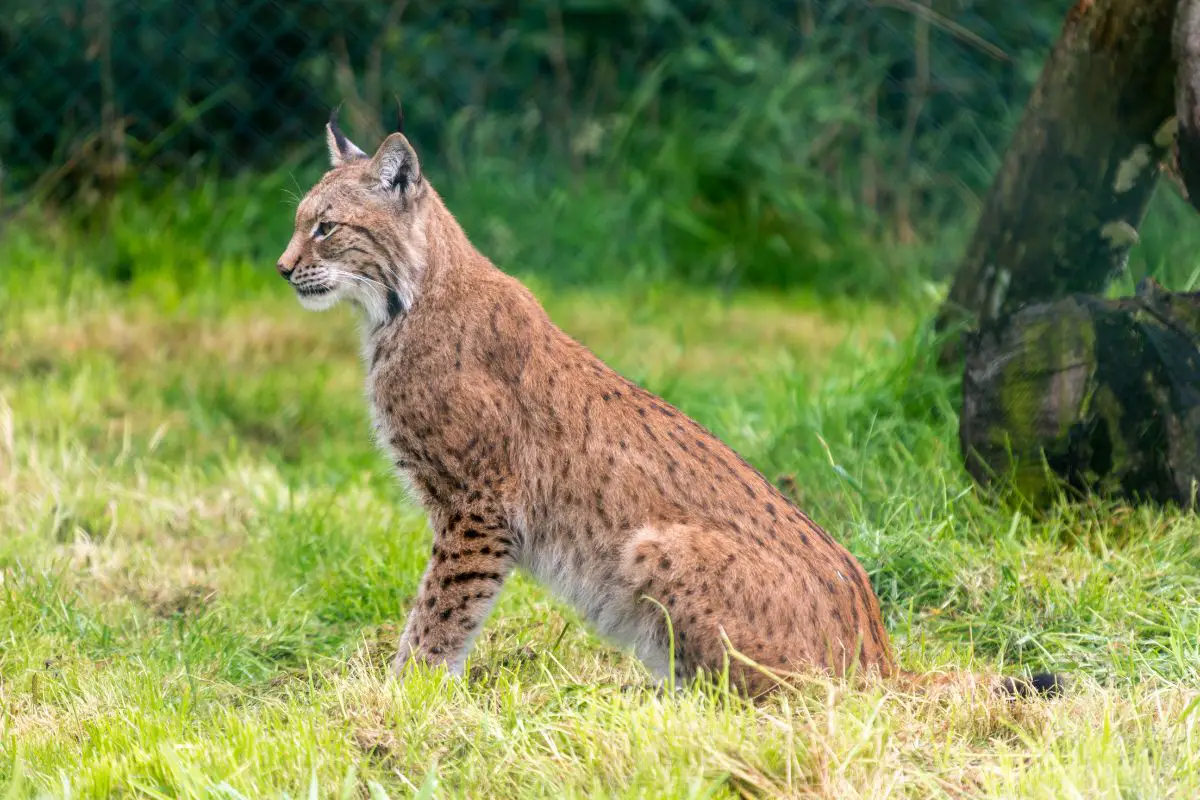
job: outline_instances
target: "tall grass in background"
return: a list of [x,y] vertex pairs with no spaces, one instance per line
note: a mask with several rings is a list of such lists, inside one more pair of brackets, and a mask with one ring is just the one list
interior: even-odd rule
[[[505,269],[561,285],[617,285],[631,282],[679,282],[729,291],[749,287],[813,290],[821,294],[907,295],[919,281],[946,272],[928,253],[960,238],[963,215],[944,230],[915,234],[911,222],[880,212],[885,199],[901,191],[895,143],[884,137],[863,102],[878,75],[869,60],[854,74],[838,68],[836,58],[817,55],[791,58],[765,45],[748,54],[727,43],[713,48],[694,48],[661,60],[618,112],[579,123],[566,155],[545,150],[545,122],[535,116],[464,110],[450,119],[434,142],[413,135],[425,170],[479,247]],[[228,280],[230,270],[266,271],[289,237],[295,203],[326,168],[322,119],[312,119],[309,144],[281,151],[276,168],[226,175],[211,167],[172,174],[145,173],[99,203],[54,203],[53,194],[38,196],[10,224],[37,240],[43,214],[55,219],[53,239],[87,251],[80,264],[122,284],[167,276],[184,291],[207,272],[203,265],[217,265]],[[666,86],[686,79],[708,102],[665,107],[657,101]],[[351,135],[368,151],[376,143],[351,130]]]
[[[421,97],[442,90],[438,84],[405,86],[407,104],[417,108],[414,139],[427,171],[478,246],[505,270],[560,286],[679,283],[727,292],[745,288],[800,290],[828,298],[848,295],[928,302],[955,265],[1052,34],[1056,10],[1042,3],[1011,19],[982,1],[963,5],[969,25],[849,2],[803,4],[791,31],[773,32],[770,13],[748,14],[739,35],[732,20],[656,22],[671,35],[647,51],[657,53],[627,84],[609,75],[600,57],[594,75],[582,73],[570,52],[564,86],[533,87],[525,104],[499,91],[437,118]],[[321,107],[309,113],[307,141],[284,143],[242,169],[229,170],[220,151],[173,170],[132,171],[107,197],[71,193],[68,180],[37,183],[12,204],[4,238],[23,235],[120,284],[163,281],[183,294],[212,279],[261,285],[290,234],[295,202],[325,169]],[[1120,292],[1148,274],[1177,289],[1196,282],[1191,212],[1164,186],[1151,211]],[[316,76],[344,94],[394,79],[376,67],[374,72]],[[369,150],[381,126],[364,123],[349,133]],[[566,30],[563,47],[585,32]]]

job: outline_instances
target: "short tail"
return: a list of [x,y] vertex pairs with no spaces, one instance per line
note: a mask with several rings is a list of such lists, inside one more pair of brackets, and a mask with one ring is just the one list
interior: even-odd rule
[[1051,698],[1063,696],[1068,689],[1066,677],[1058,673],[1046,672],[1033,673],[1027,678],[1004,677],[999,679],[997,686],[998,690],[1004,695],[1015,698],[1027,698],[1042,697]]
[[924,694],[933,691],[956,688],[969,690],[977,688],[986,688],[996,695],[1013,699],[1051,698],[1063,696],[1069,687],[1066,677],[1058,673],[1045,672],[1035,673],[1028,677],[1011,677],[961,672],[937,672],[920,674],[901,671],[895,675],[895,681],[906,690]]

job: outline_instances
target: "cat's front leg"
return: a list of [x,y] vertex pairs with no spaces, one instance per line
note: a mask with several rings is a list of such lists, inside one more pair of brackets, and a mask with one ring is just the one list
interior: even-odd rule
[[446,666],[452,674],[461,675],[473,642],[483,625],[505,581],[515,566],[515,542],[497,509],[498,504],[484,501],[453,503],[443,512],[434,515],[435,535],[431,556],[403,633],[393,667],[398,675],[412,661]]

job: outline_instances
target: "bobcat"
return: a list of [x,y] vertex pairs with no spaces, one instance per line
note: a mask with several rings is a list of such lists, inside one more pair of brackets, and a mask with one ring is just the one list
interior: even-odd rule
[[771,670],[898,675],[876,597],[861,566],[847,551],[726,445],[674,407],[619,375],[554,325],[529,291],[476,250],[421,170],[416,153],[402,132],[392,133],[370,157],[344,137],[333,114],[325,130],[333,167],[298,205],[294,234],[276,266],[306,308],[321,311],[347,299],[362,310],[366,379],[376,437],[427,510],[434,535],[431,556],[402,635],[395,664],[398,671],[414,659],[461,673],[471,647],[508,575],[519,565],[570,602],[604,635],[630,647],[658,679],[684,679],[729,668],[731,682],[752,694],[771,689],[775,680],[742,658],[728,659],[730,649]]

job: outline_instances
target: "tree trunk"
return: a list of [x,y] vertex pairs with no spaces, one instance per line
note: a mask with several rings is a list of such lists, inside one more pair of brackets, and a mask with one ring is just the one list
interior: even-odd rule
[[998,319],[1027,303],[1055,299],[1071,293],[1100,291],[1123,269],[1159,175],[1161,159],[1171,141],[1174,100],[1172,29],[1176,0],[1080,0],[1068,16],[1061,36],[1049,57],[987,197],[975,233],[937,320],[941,329],[961,324],[972,327]]
[[1063,483],[1078,490],[1188,506],[1196,504],[1196,482],[1200,480],[1200,294],[1170,294],[1147,279],[1133,298],[1109,300],[1078,294],[1051,303],[1031,305],[966,337],[966,364],[960,438],[969,472],[982,484],[998,483],[1015,488],[1022,499],[1038,507],[1053,499]]
[[1172,47],[1176,64],[1175,97],[1178,126],[1176,165],[1187,198],[1194,207],[1200,210],[1200,0],[1179,0],[1174,24]]

